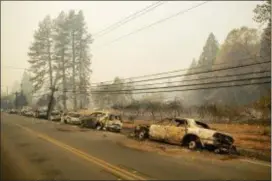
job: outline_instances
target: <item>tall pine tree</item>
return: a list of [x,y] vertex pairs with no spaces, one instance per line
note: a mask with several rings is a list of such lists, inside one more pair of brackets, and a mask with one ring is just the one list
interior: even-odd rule
[[46,17],[43,21],[39,23],[39,27],[37,31],[35,31],[34,36],[34,40],[30,46],[28,54],[29,58],[28,62],[31,64],[30,71],[32,72],[33,76],[31,79],[33,83],[34,87],[34,91],[37,91],[41,89],[44,84],[44,80],[46,80],[46,75],[49,75],[49,79],[50,87],[52,86],[53,80],[53,72],[52,51],[52,22],[50,16],[46,16]]
[[[197,67],[201,67],[198,69],[193,71],[206,71],[212,70],[213,65],[215,61],[219,51],[219,44],[215,37],[213,33],[210,33],[206,42],[203,48],[203,50],[199,58]],[[211,90],[199,90],[198,91],[194,91],[195,97],[197,102],[201,104],[205,104],[208,101]],[[200,74],[198,77],[207,76],[207,74]],[[203,83],[203,81],[202,81],[198,83]]]
[[75,69],[77,73],[76,77],[78,78],[76,82],[77,83],[77,87],[79,90],[79,108],[81,108],[85,107],[88,102],[89,98],[90,80],[91,69],[90,68],[91,62],[90,45],[92,42],[91,34],[88,33],[88,30],[85,21],[84,16],[82,11],[80,11],[76,14],[74,19],[75,23],[74,24],[76,28],[75,29],[74,46],[75,52]]
[[201,66],[205,66],[205,69],[211,69],[213,64],[216,59],[216,57],[219,51],[219,44],[215,37],[213,33],[210,33],[204,47],[203,46],[203,51],[200,56],[198,61],[198,65]]
[[[71,66],[70,60],[69,47],[70,42],[69,25],[68,23],[66,14],[62,11],[56,19],[55,18],[54,25],[54,40],[55,44],[54,49],[54,59],[57,63],[61,65],[61,70],[60,72],[62,88],[62,93],[61,98],[63,102],[63,107],[66,111],[67,107],[66,101],[67,99],[66,93],[67,89],[67,81],[68,71]],[[55,71],[60,67],[55,67]]]

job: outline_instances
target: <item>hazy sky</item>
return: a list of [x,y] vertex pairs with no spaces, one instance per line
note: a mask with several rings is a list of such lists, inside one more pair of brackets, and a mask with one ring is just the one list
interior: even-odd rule
[[[210,32],[214,33],[219,43],[222,43],[230,30],[244,26],[259,28],[257,24],[252,20],[253,16],[253,10],[260,1],[243,1],[239,2],[235,1],[225,1],[211,2],[150,28],[125,38],[108,46],[104,45],[120,36],[124,35],[144,26],[200,3],[200,1],[170,1],[150,12],[132,21],[104,36],[100,38],[95,39],[91,49],[93,55],[92,62],[92,82],[111,80],[116,76],[127,77],[185,68],[189,66],[193,58],[198,58]],[[27,53],[30,43],[33,39],[33,32],[38,26],[38,22],[42,20],[48,14],[55,18],[61,10],[67,11],[71,9],[79,10],[83,10],[90,33],[95,33],[129,15],[139,10],[152,3],[151,1],[81,1],[54,1],[50,2],[42,1],[15,1],[5,2],[1,1],[1,86],[12,86],[15,80],[21,81],[23,69],[12,69],[6,66],[22,68],[28,68],[28,61]]]

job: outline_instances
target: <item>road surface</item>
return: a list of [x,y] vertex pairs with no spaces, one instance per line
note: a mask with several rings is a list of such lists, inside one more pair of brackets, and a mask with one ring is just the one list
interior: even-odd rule
[[31,179],[84,180],[145,180],[154,179],[158,180],[162,179],[179,180],[266,180],[270,179],[271,173],[270,163],[266,163],[255,161],[249,161],[236,159],[226,161],[210,159],[193,158],[189,156],[176,157],[161,155],[156,153],[140,151],[117,144],[117,139],[124,139],[124,135],[90,130],[86,131],[72,131],[65,128],[69,125],[61,125],[58,123],[15,115],[10,115],[2,112],[1,117],[1,176],[7,180]]

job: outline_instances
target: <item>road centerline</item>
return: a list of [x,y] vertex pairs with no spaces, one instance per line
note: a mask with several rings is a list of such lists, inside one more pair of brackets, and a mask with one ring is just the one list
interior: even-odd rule
[[19,127],[24,130],[31,134],[35,135],[41,138],[46,141],[51,143],[72,153],[78,156],[103,168],[107,170],[112,173],[117,175],[124,179],[129,180],[149,180],[149,179],[133,174],[128,171],[111,164],[105,161],[95,157],[82,151],[72,147],[66,144],[56,140],[55,139],[50,137],[45,134],[40,133],[31,129],[26,127],[19,124],[13,124],[18,127]]

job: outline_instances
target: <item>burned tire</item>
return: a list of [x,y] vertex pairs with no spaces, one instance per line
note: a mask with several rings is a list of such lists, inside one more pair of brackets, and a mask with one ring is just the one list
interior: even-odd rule
[[102,130],[103,129],[103,125],[99,123],[97,123],[95,127],[96,130]]
[[184,146],[191,150],[193,150],[193,151],[202,149],[202,145],[200,140],[199,137],[198,137],[195,135],[188,135],[183,139],[182,144],[182,146]]
[[239,153],[236,148],[237,147],[233,146],[229,149],[229,154],[232,155],[239,155]]
[[147,140],[148,134],[146,129],[141,129],[137,134],[137,138],[141,141],[145,140],[146,138]]

